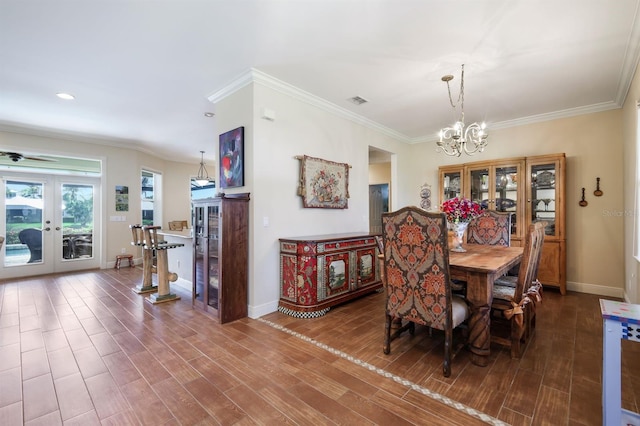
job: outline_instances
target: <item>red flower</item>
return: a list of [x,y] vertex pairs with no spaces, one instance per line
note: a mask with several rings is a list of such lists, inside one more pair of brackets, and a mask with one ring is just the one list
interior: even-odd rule
[[444,201],[439,209],[446,214],[448,222],[452,223],[463,222],[467,222],[480,215],[482,211],[480,204],[465,198],[459,198],[457,197]]

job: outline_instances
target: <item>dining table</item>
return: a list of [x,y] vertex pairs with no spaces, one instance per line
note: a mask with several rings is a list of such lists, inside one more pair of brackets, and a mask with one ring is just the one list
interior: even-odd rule
[[495,279],[505,274],[512,268],[520,263],[523,255],[523,247],[510,247],[476,244],[462,244],[464,252],[449,251],[450,272],[452,279],[466,281],[466,298],[471,310],[469,322],[469,348],[471,352],[471,360],[474,365],[487,366],[489,361],[491,337],[490,328],[490,318],[493,295],[493,286]]

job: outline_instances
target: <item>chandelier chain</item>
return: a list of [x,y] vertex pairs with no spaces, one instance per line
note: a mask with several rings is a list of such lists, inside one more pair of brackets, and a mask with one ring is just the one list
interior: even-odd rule
[[462,111],[464,111],[464,64],[462,65],[461,78],[460,89],[458,97],[458,99],[454,105],[454,103],[452,99],[451,90],[450,86],[449,81],[446,82],[448,91],[449,98],[451,105],[454,109],[457,108],[457,104],[460,103]]

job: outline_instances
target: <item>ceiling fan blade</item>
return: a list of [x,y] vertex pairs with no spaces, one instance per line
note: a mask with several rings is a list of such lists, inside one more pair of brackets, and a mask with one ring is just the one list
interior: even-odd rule
[[44,161],[51,162],[58,161],[53,158],[48,158],[29,156],[24,156],[23,154],[15,152],[0,152],[0,157],[6,156],[14,162],[16,162],[20,161],[24,159],[36,161]]
[[56,160],[51,158],[35,157],[28,156],[24,156],[21,158],[28,160],[38,161],[53,162],[58,161]]

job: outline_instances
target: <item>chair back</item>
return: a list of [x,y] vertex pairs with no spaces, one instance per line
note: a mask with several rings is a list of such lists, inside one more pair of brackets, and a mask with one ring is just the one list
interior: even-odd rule
[[541,221],[536,223],[540,225],[535,227],[535,232],[537,233],[537,237],[541,242],[538,247],[537,251],[534,257],[534,263],[533,268],[532,281],[538,280],[538,273],[541,259],[542,249],[544,242],[545,234],[545,230],[548,222]]
[[536,222],[529,226],[528,231],[525,235],[523,256],[520,265],[513,301],[518,304],[537,277],[536,276],[540,260],[542,247],[544,240],[544,232],[545,224],[541,222]]
[[510,246],[512,212],[499,212],[491,210],[484,210],[481,215],[471,221],[467,229],[467,243],[472,244],[494,245],[505,246]]
[[30,258],[28,263],[39,262],[42,260],[42,231],[39,229],[31,228],[27,228],[19,232],[18,236],[21,243],[26,245],[30,251]]
[[446,217],[444,213],[431,213],[412,206],[382,215],[383,227],[383,238],[385,274],[387,287],[386,311],[388,315],[446,331],[452,327],[451,291],[447,229]]

